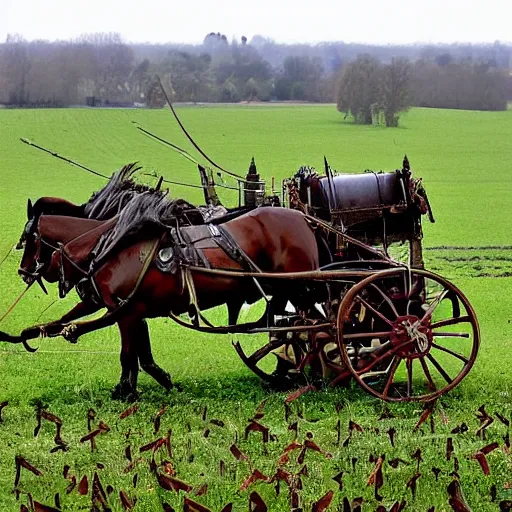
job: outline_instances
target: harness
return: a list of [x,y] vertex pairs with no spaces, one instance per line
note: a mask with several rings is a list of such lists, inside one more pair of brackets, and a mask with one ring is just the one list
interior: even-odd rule
[[163,240],[155,263],[158,269],[165,273],[175,273],[179,267],[188,266],[212,268],[204,253],[205,249],[222,249],[229,258],[242,266],[243,270],[260,272],[261,271],[242,249],[226,227],[220,225],[206,224],[182,227],[178,226],[169,230]]
[[[229,258],[239,264],[244,271],[262,273],[261,269],[255,263],[243,250],[231,234],[228,229],[221,225],[206,224],[204,225],[171,228],[162,244],[155,262],[157,268],[164,273],[179,273],[182,293],[187,289],[189,294],[189,314],[192,318],[193,323],[198,327],[201,321],[210,327],[214,327],[201,313],[198,304],[198,300],[191,267],[197,267],[211,269],[211,266],[203,251],[207,249],[222,249]],[[253,283],[266,301],[266,296],[258,280],[253,277]],[[176,319],[175,315],[170,311],[169,317]]]
[[[195,325],[199,326],[201,322],[211,327],[210,322],[201,314],[198,304],[198,300],[191,267],[213,268],[203,252],[207,249],[221,249],[233,261],[239,264],[243,271],[262,273],[262,271],[242,249],[226,227],[219,225],[208,224],[181,227],[177,223],[176,227],[169,228],[161,237],[151,241],[151,248],[145,251],[141,250],[140,258],[143,264],[135,285],[129,295],[124,298],[117,298],[118,307],[116,311],[128,304],[138,290],[152,262],[161,272],[175,274],[179,276],[182,294],[187,289],[189,296],[189,313]],[[96,281],[94,260],[86,271],[78,265],[66,251],[63,243],[56,247],[41,239],[47,245],[60,253],[59,282],[59,292],[62,298],[69,290],[65,275],[64,260],[68,262],[84,276],[76,285],[76,290],[82,301],[88,299],[99,305],[105,305]],[[253,278],[254,283],[261,294],[266,300],[266,295],[257,279]],[[168,316],[175,317],[171,311]]]

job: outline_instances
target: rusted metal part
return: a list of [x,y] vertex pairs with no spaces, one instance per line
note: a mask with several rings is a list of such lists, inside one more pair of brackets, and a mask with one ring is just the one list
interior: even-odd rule
[[267,373],[258,367],[257,365],[261,359],[270,354],[284,344],[284,341],[279,340],[274,343],[270,342],[265,345],[256,352],[249,356],[246,355],[241,346],[240,342],[233,342],[233,346],[241,359],[256,375],[266,382],[275,386],[283,385],[283,375]]
[[201,326],[185,322],[172,312],[170,312],[168,316],[181,326],[200,332],[222,334],[251,334],[295,332],[306,332],[319,331],[332,328],[333,327],[331,323],[324,323],[312,326],[273,327],[263,327],[253,328],[249,327],[254,323],[239,324],[227,326],[219,326],[215,327]]
[[189,266],[190,271],[204,274],[215,275],[220,277],[241,278],[277,279],[296,280],[331,281],[352,282],[356,279],[361,279],[378,274],[384,276],[389,273],[391,275],[398,270],[403,272],[407,270],[406,267],[387,269],[379,271],[371,270],[318,271],[295,272],[285,273],[278,272],[272,273],[264,272],[258,273],[232,270],[222,269],[208,269],[200,267]]
[[397,263],[393,259],[388,256],[382,251],[378,250],[371,246],[362,242],[330,224],[316,217],[306,214],[305,217],[312,223],[318,225],[324,229],[333,233],[342,238],[345,242],[350,243],[359,247],[376,255],[381,259],[394,263]]

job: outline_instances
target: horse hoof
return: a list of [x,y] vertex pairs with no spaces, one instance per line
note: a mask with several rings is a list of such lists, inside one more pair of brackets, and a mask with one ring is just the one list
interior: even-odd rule
[[111,395],[113,399],[124,401],[133,402],[139,398],[139,394],[135,388],[130,384],[129,380],[122,379],[114,388]]
[[42,326],[34,326],[36,327],[31,327],[23,330],[21,333],[20,338],[26,339],[25,340],[38,338],[38,337],[43,335],[43,330]]
[[138,400],[140,396],[139,392],[130,388],[127,388],[125,385],[120,384],[116,385],[111,394],[112,399],[117,400],[129,402],[133,402]]
[[62,330],[60,334],[68,341],[73,344],[77,343],[78,337],[75,333],[78,327],[76,324],[69,324]]
[[119,384],[117,384],[114,388],[111,393],[111,398],[115,400],[120,400],[122,395],[122,386]]
[[136,402],[140,397],[140,393],[137,391],[133,391],[129,393],[122,399],[125,401],[131,403]]

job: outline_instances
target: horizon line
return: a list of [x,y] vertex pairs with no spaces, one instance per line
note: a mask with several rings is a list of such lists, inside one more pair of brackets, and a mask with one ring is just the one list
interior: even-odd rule
[[[499,44],[506,46],[512,46],[512,40],[508,41],[497,39],[491,41],[487,40],[473,41],[461,40],[429,42],[420,40],[413,42],[372,42],[360,41],[334,40],[304,41],[279,41],[271,37],[265,36],[261,34],[254,34],[251,38],[247,38],[247,45],[255,37],[260,37],[265,40],[265,44],[273,44],[287,46],[294,46],[298,45],[311,46],[329,45],[336,44],[387,47],[439,46],[449,46],[460,45],[483,46]],[[8,36],[16,36],[21,38],[24,42],[31,43],[39,42],[52,43],[73,43],[82,38],[95,35],[103,34],[107,35],[111,34],[119,36],[122,44],[135,45],[145,45],[162,46],[169,45],[200,46],[204,44],[204,37],[202,41],[160,41],[138,40],[131,40],[119,32],[113,31],[107,32],[102,31],[98,32],[84,32],[70,38],[54,39],[40,37],[30,38],[25,37],[22,33],[17,32],[7,33],[1,38],[1,44],[6,44]],[[232,35],[228,42],[230,45],[235,41],[240,43],[242,36]]]

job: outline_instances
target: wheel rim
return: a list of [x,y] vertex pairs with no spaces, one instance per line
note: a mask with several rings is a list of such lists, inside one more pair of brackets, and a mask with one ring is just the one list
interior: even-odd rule
[[475,313],[467,298],[456,286],[440,276],[424,270],[401,268],[376,273],[353,286],[345,295],[338,310],[337,321],[337,342],[343,361],[359,385],[374,396],[387,401],[430,401],[454,388],[469,372],[475,361],[480,341],[479,328]]

